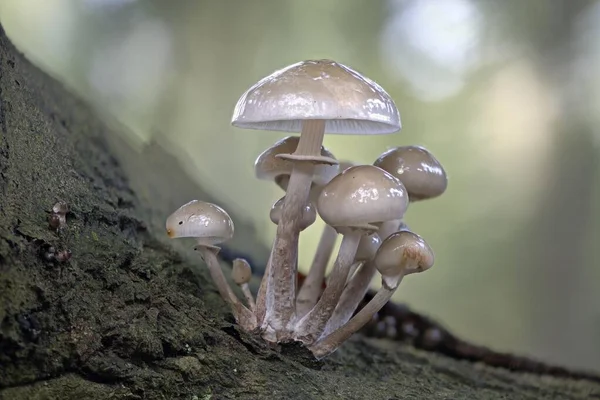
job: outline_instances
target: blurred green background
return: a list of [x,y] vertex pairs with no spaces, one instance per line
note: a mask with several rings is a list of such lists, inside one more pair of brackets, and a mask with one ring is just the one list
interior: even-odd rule
[[[267,247],[276,231],[268,216],[269,208],[283,193],[272,184],[254,179],[253,162],[257,155],[285,134],[235,129],[229,123],[237,98],[257,80],[279,68],[304,59],[329,58],[342,62],[380,83],[394,98],[402,115],[403,129],[399,134],[374,137],[326,136],[325,145],[339,158],[368,164],[391,145],[416,144],[425,146],[441,160],[450,176],[449,190],[440,198],[411,206],[406,219],[411,228],[426,238],[437,254],[433,270],[405,279],[395,298],[441,321],[462,337],[504,351],[512,351],[571,366],[600,369],[600,163],[600,2],[579,0],[362,0],[210,0],[0,0],[0,19],[11,39],[35,62],[95,105],[98,109],[112,114],[127,127],[123,134],[139,149],[151,142],[159,143],[184,162],[188,170],[226,209],[253,220]],[[307,268],[322,227],[319,222],[302,235],[300,263]]]

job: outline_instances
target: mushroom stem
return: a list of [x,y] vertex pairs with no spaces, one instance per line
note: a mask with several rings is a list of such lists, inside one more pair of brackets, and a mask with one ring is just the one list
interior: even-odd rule
[[272,251],[263,274],[263,277],[259,289],[257,293],[256,302],[256,308],[255,312],[257,320],[258,325],[262,326],[266,313],[267,296],[269,283],[269,279],[271,272],[271,267]]
[[322,334],[322,338],[334,331],[347,322],[353,315],[369,288],[372,280],[377,270],[373,260],[362,264],[360,268],[350,280],[343,292],[337,305]]
[[298,294],[296,304],[296,311],[298,319],[302,317],[313,308],[322,292],[322,287],[324,280],[326,269],[333,251],[338,234],[334,228],[326,224],[322,232],[310,269]]
[[341,296],[351,267],[353,263],[360,240],[362,235],[362,231],[353,231],[344,235],[336,261],[327,286],[318,302],[298,323],[296,327],[296,337],[303,342],[307,344],[313,343],[321,334],[333,312]]
[[351,265],[347,279],[346,284],[348,284],[353,277],[354,277],[356,272],[364,263],[365,262],[360,261],[356,261]]
[[399,276],[395,285],[391,287],[387,285],[386,280],[382,280],[382,285],[374,297],[353,317],[350,320],[314,345],[309,347],[311,351],[317,359],[321,359],[332,353],[344,342],[351,336],[369,322],[373,317],[390,299],[400,283],[402,276]]
[[244,295],[249,307],[250,311],[255,312],[256,308],[256,304],[253,296],[250,290],[249,285],[248,283],[243,283],[245,284],[240,285],[240,287]]
[[[315,164],[309,161],[298,160],[294,162],[294,167],[291,173],[282,210],[281,218],[279,222],[271,256],[272,271],[268,276],[269,282],[266,284],[273,288],[273,304],[267,303],[266,322],[277,332],[282,331],[294,317],[296,300],[298,237],[301,229],[302,213],[309,200],[309,196]],[[298,145],[294,155],[299,156],[320,156],[325,127],[325,120],[304,120]]]
[[221,297],[231,305],[234,316],[239,325],[245,329],[251,331],[257,327],[256,319],[253,313],[241,303],[227,282],[222,270],[219,262],[216,256],[218,254],[219,248],[211,246],[198,245],[196,248],[200,253],[207,265],[211,276],[216,285]]
[[325,127],[325,120],[304,120],[301,133],[297,148],[294,154],[301,156],[306,155],[313,156],[320,156],[323,142]]

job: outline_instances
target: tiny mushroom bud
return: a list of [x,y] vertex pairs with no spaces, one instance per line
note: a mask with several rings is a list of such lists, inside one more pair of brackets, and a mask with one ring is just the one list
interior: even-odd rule
[[401,180],[407,189],[411,202],[437,197],[444,193],[447,187],[447,178],[446,173],[440,162],[426,148],[419,146],[401,146],[389,150],[385,152],[375,161],[373,165],[380,167]]
[[249,306],[250,310],[254,312],[256,307],[254,299],[249,287],[248,283],[250,282],[252,276],[252,272],[250,264],[245,259],[239,258],[233,259],[232,272],[232,277],[234,281],[241,289],[244,295]]
[[[317,214],[316,210],[312,202],[310,202],[305,205],[302,215],[300,226],[301,231],[305,230],[315,222]],[[275,225],[279,224],[282,214],[283,204],[285,200],[285,196],[274,203],[271,209],[270,214],[270,219]]]
[[418,235],[409,231],[400,231],[390,236],[383,241],[375,257],[374,262],[382,277],[382,285],[375,296],[358,313],[342,326],[315,344],[310,349],[317,358],[322,358],[334,351],[354,333],[360,329],[371,320],[376,313],[387,303],[399,285],[404,276],[429,269],[434,264],[434,255],[432,250],[426,242]]
[[231,305],[236,319],[241,326],[248,330],[253,330],[256,326],[256,320],[253,313],[242,304],[231,289],[226,280],[216,256],[219,250],[217,245],[232,238],[234,233],[234,226],[232,220],[225,210],[214,204],[196,200],[192,200],[179,208],[168,217],[166,223],[167,235],[171,238],[181,238],[186,237],[195,238],[198,244],[196,248],[201,254],[207,265],[212,278],[216,285],[222,298]]
[[299,223],[304,206],[309,200],[311,184],[315,166],[319,164],[337,164],[337,160],[321,156],[321,149],[325,133],[344,134],[389,134],[399,131],[401,127],[399,112],[389,94],[376,83],[344,65],[330,60],[307,60],[281,69],[262,79],[246,91],[237,102],[232,118],[232,124],[240,128],[294,132],[300,132],[298,146],[292,154],[281,154],[277,157],[292,161],[294,165],[287,185],[286,196],[271,255],[272,267],[268,279],[276,283],[278,289],[273,302],[267,305],[272,308],[267,324],[277,332],[283,332],[282,341],[291,337],[284,331],[295,315],[297,264],[297,246],[300,229]]
[[245,259],[237,258],[233,260],[232,273],[232,277],[235,283],[240,286],[248,283],[251,279],[252,273],[251,268],[248,262]]
[[52,212],[58,215],[60,215],[65,216],[68,212],[69,211],[68,206],[66,202],[60,201],[61,202],[57,202],[53,207]]
[[67,203],[60,201],[55,204],[52,209],[52,212],[49,218],[49,224],[50,228],[54,230],[58,230],[63,227],[66,223],[66,214],[69,212]]
[[377,232],[379,224],[395,216],[402,217],[408,205],[408,197],[404,187],[399,180],[378,167],[367,165],[349,167],[334,178],[322,190],[317,203],[317,209],[323,220],[344,236],[328,284],[316,305],[297,323],[297,339],[307,344],[311,344],[321,335],[339,300],[346,282],[362,236]]

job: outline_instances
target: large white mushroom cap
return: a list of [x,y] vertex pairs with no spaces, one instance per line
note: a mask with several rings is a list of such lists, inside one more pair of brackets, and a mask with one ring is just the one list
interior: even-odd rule
[[291,132],[301,132],[303,120],[325,120],[325,133],[342,134],[389,134],[401,130],[401,124],[399,112],[394,102],[386,91],[375,82],[346,66],[331,60],[309,60],[296,63],[279,70],[262,79],[244,93],[236,104],[232,119],[232,125],[242,128]]

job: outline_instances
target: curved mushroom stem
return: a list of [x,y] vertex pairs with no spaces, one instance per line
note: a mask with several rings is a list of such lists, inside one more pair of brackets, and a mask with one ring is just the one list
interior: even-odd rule
[[403,276],[399,276],[394,279],[395,286],[388,286],[386,278],[382,279],[382,285],[376,294],[367,305],[361,309],[358,313],[342,326],[315,344],[309,347],[309,349],[317,359],[321,359],[335,351],[339,346],[370,321],[373,317],[390,299],[396,290]]
[[327,266],[332,253],[335,246],[335,242],[338,234],[334,228],[326,224],[322,232],[310,269],[299,291],[296,302],[296,309],[297,317],[301,318],[315,306],[321,294]]
[[313,343],[321,334],[328,320],[331,316],[342,293],[362,235],[361,231],[356,231],[344,235],[334,267],[327,286],[318,302],[297,324],[295,328],[297,339],[307,344]]
[[[308,202],[314,169],[314,164],[309,161],[296,161],[290,177],[283,206],[281,218],[279,222],[271,256],[271,267],[267,285],[273,287],[273,304],[267,303],[266,322],[277,332],[282,331],[294,317],[296,297],[298,240],[303,209]],[[325,127],[325,120],[308,120],[304,122],[298,145],[294,155],[301,156],[320,156]]]
[[196,248],[201,254],[207,265],[211,276],[216,285],[221,297],[231,305],[234,316],[239,325],[244,329],[248,331],[252,331],[257,328],[256,318],[253,312],[246,308],[237,297],[227,282],[222,270],[219,262],[216,256],[218,254],[219,248],[211,246],[198,245]]
[[334,331],[347,322],[353,315],[369,288],[371,282],[377,271],[375,264],[371,261],[363,264],[357,272],[350,280],[343,292],[341,297],[337,305],[322,334],[323,337]]

